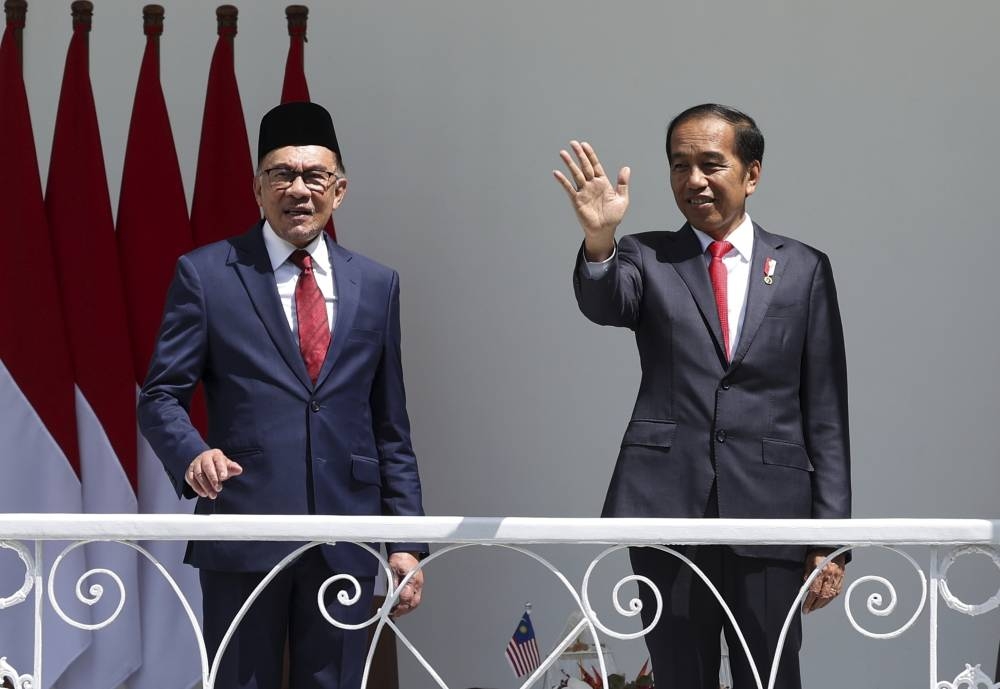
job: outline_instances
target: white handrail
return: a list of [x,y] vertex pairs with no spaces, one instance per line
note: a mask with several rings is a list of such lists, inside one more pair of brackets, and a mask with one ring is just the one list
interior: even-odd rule
[[[890,579],[869,573],[850,584],[842,598],[848,621],[860,633],[871,638],[895,638],[914,626],[925,606],[930,608],[929,689],[966,689],[983,684],[1000,689],[976,665],[949,681],[938,676],[938,602],[967,615],[977,615],[1000,607],[1000,590],[984,603],[971,604],[960,599],[948,588],[947,576],[950,565],[966,555],[987,555],[1000,569],[1000,519],[874,519],[828,520],[531,518],[527,517],[393,517],[371,516],[78,514],[22,513],[0,515],[0,548],[15,550],[25,568],[24,583],[18,591],[0,591],[0,609],[25,602],[32,588],[36,589],[34,673],[22,675],[0,659],[0,677],[23,686],[40,686],[42,647],[41,634],[43,581],[47,579],[49,603],[62,621],[82,629],[101,630],[115,620],[128,594],[116,573],[94,567],[77,578],[77,598],[86,604],[94,601],[80,596],[83,582],[96,572],[110,575],[117,591],[117,609],[105,619],[93,622],[74,620],[63,612],[52,584],[65,554],[92,541],[116,541],[137,551],[157,568],[183,605],[199,648],[203,685],[211,689],[215,678],[197,620],[182,591],[164,567],[137,542],[163,540],[291,541],[301,543],[295,553],[321,543],[424,542],[439,544],[419,567],[426,567],[455,551],[476,546],[504,547],[537,561],[562,583],[584,617],[571,636],[585,630],[598,650],[602,645],[598,632],[613,638],[630,639],[647,633],[619,632],[603,623],[590,604],[590,573],[601,560],[632,545],[653,547],[680,559],[705,582],[740,635],[744,653],[751,653],[724,599],[696,565],[665,544],[826,545],[837,548],[827,559],[852,548],[883,547],[903,557],[913,568],[922,590],[907,621],[889,631],[868,629],[856,620],[850,603],[859,584],[874,584],[877,590],[867,596],[866,609],[869,615],[886,616],[896,608],[897,591]],[[610,545],[590,564],[580,591],[550,562],[523,546],[548,543]],[[410,577],[390,587],[385,604],[364,625],[390,628],[442,689],[448,686],[389,616],[392,606]],[[642,607],[638,598],[629,601],[627,609],[617,602],[620,588],[634,580],[651,588],[656,600],[655,618],[660,615],[661,597],[651,582],[627,575],[612,591],[617,613],[629,618]],[[757,689],[771,689],[775,681],[775,659],[751,659]],[[45,541],[69,541],[45,575],[41,544]],[[895,546],[930,546],[929,577],[914,559]],[[804,583],[786,618],[779,641],[780,650],[793,615],[823,563]],[[554,662],[558,653],[552,652],[521,686],[525,689]],[[388,574],[389,566],[384,557],[372,549],[372,556]],[[328,617],[330,624],[346,629],[355,627]],[[605,689],[609,686],[602,659],[600,675]],[[95,601],[104,594],[100,586],[90,589]],[[269,576],[273,576],[287,564],[291,556],[277,565]],[[247,608],[259,594],[258,588],[244,604]],[[365,672],[367,678],[373,651],[369,649]],[[347,575],[334,575],[323,587],[338,578],[354,579]],[[24,543],[35,541],[34,557]],[[230,632],[242,621],[239,615],[232,623]]]
[[691,544],[922,545],[1000,545],[1000,520],[974,519],[862,519],[840,520],[806,519],[639,519],[494,517],[436,517],[328,516],[279,515],[165,515],[20,513],[0,515],[0,539],[43,540],[217,540],[407,542],[501,544],[564,543],[597,544]]

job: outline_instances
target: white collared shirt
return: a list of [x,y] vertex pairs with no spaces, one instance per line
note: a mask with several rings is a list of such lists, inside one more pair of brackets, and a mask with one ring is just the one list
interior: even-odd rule
[[[290,328],[297,339],[298,333],[294,293],[301,271],[289,258],[297,248],[277,235],[265,219],[263,226],[263,237],[273,272],[281,304]],[[318,286],[324,297],[328,321],[331,325],[335,322],[337,301],[336,289],[328,247],[321,232],[305,249],[312,257],[314,275]]]
[[[722,259],[727,271],[727,298],[730,350],[727,355],[731,358],[736,349],[744,320],[746,299],[749,285],[750,271],[754,242],[754,234],[753,225],[749,215],[745,214],[742,223],[725,238],[734,246]],[[587,274],[591,279],[598,279],[606,273],[617,252],[617,244],[611,256],[603,262],[586,262]],[[704,232],[692,227],[702,247],[706,268],[711,260],[708,247],[714,240]]]

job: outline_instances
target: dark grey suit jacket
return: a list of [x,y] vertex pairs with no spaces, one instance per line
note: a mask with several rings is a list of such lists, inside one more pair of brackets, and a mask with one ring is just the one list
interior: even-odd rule
[[[643,370],[640,387],[602,510],[605,517],[704,517],[713,482],[717,484],[718,516],[736,518],[849,518],[851,510],[846,361],[841,321],[830,263],[824,254],[797,241],[768,233],[755,224],[755,239],[743,327],[731,363],[726,362],[717,310],[701,244],[688,224],[676,232],[650,232],[621,238],[609,271],[600,279],[588,279],[581,249],[573,282],[581,311],[596,324],[628,327],[634,331]],[[782,546],[768,549],[736,548],[739,553],[801,560],[806,548]],[[764,263],[769,257],[777,262],[772,284],[764,282]]]

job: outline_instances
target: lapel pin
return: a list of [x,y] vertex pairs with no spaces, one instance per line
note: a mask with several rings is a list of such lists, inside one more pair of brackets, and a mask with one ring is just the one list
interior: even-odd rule
[[776,260],[770,257],[766,257],[764,264],[764,277],[763,279],[765,284],[770,285],[774,283],[774,274],[776,266]]

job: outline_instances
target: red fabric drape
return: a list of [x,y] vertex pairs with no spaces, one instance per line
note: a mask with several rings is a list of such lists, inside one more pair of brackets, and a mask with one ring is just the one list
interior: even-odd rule
[[219,35],[211,63],[204,112],[191,215],[191,222],[195,246],[199,246],[240,234],[259,219],[259,210],[252,192],[253,167],[243,111],[234,69],[234,40],[237,27],[220,23]]
[[87,36],[90,25],[76,20],[68,52],[57,114],[45,200],[46,211],[52,236],[61,293],[77,385],[98,418],[134,490],[136,485],[136,430],[134,412],[135,388],[125,305],[103,154],[90,79]]
[[[57,285],[53,254],[45,211],[35,146],[19,53],[15,41],[15,25],[7,24],[0,47],[0,147],[3,151],[3,162],[0,166],[0,253],[4,258],[4,266],[0,273],[0,359],[79,476],[80,465],[74,404],[73,373]],[[17,458],[28,462],[32,458]]]
[[121,269],[125,290],[133,354],[133,372],[136,383],[141,384],[145,377],[154,346],[168,289],[178,257],[193,248],[185,193],[169,119],[160,81],[158,35],[162,27],[146,26],[147,39],[137,85],[125,155],[117,219],[117,237]]
[[310,101],[310,97],[307,83],[304,72],[304,47],[306,27],[302,25],[289,27],[290,41],[285,70],[281,98],[281,103],[292,102]]

